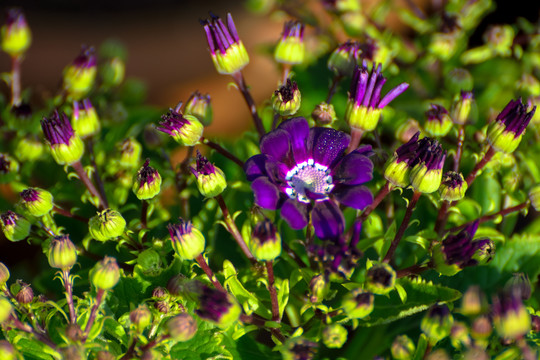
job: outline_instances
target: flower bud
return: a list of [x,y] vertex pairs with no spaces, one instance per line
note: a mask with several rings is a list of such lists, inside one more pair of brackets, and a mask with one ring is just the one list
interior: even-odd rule
[[97,213],[97,215],[91,218],[88,223],[90,235],[95,239],[99,241],[107,241],[121,236],[124,232],[127,223],[119,212],[111,209],[107,209]]
[[114,355],[107,351],[101,350],[97,352],[97,355],[96,360],[115,360],[116,358]]
[[188,115],[195,116],[204,126],[208,126],[212,123],[213,117],[213,113],[211,103],[211,99],[209,94],[203,95],[198,91],[195,91],[190,97],[187,101],[184,110],[185,114]]
[[487,238],[481,239],[475,239],[472,243],[472,247],[476,248],[475,252],[472,257],[474,262],[475,260],[478,265],[484,265],[490,262],[493,258],[495,254],[495,245],[492,240]]
[[328,293],[330,289],[329,281],[326,281],[323,274],[320,274],[313,277],[310,282],[309,286],[311,290],[311,295],[310,299],[312,303],[319,303],[323,301],[325,297]]
[[6,24],[1,29],[1,49],[12,57],[17,57],[23,55],[31,44],[32,36],[24,15],[21,9],[15,8],[11,8],[7,10],[7,15]]
[[503,56],[509,56],[513,50],[511,48],[513,43],[514,37],[514,32],[513,28],[509,25],[494,25],[489,28],[484,35],[484,40],[490,48],[497,54]]
[[504,291],[493,299],[493,304],[492,308],[493,312],[493,323],[495,328],[501,337],[509,339],[516,339],[522,337],[530,331],[531,327],[531,318],[529,313],[521,301],[521,292],[513,288],[508,291]]
[[360,45],[357,41],[347,40],[347,42],[340,44],[337,49],[334,50],[330,56],[328,62],[328,68],[336,74],[336,75],[341,77],[346,76],[351,76],[355,68],[358,63],[360,55]]
[[15,174],[18,172],[19,168],[19,163],[9,155],[8,154],[0,153],[0,179],[5,175],[11,174]]
[[8,211],[0,215],[0,222],[2,226],[2,230],[4,234],[7,239],[14,242],[19,241],[25,239],[29,235],[30,231],[31,224],[22,216],[17,214],[12,211],[8,210]]
[[104,290],[109,290],[113,288],[118,282],[120,278],[120,272],[115,258],[110,257],[106,256],[103,260],[97,263],[91,271],[90,276],[91,282],[97,289]]
[[472,324],[471,329],[471,335],[473,339],[474,339],[476,343],[482,343],[488,340],[493,330],[493,326],[488,316],[481,316],[476,318]]
[[77,259],[77,251],[75,246],[70,239],[68,235],[62,235],[60,236],[56,236],[51,242],[49,247],[48,260],[51,267],[56,268],[63,270],[69,269],[76,263]]
[[424,125],[424,128],[428,135],[436,137],[442,137],[447,135],[452,128],[453,123],[449,115],[447,110],[443,107],[439,105],[435,104],[431,104],[429,110],[425,114],[427,119]]
[[53,206],[53,197],[51,193],[45,190],[38,188],[29,188],[24,190],[20,193],[21,199],[20,204],[30,215],[38,217],[48,214],[52,210]]
[[79,345],[68,345],[68,346],[61,349],[62,359],[67,360],[87,360],[87,358],[85,354],[85,350]]
[[260,261],[270,261],[278,257],[281,253],[282,248],[281,237],[273,223],[270,220],[266,219],[256,224],[252,232],[249,244],[250,249],[255,258]]
[[182,313],[168,320],[167,327],[169,334],[173,340],[183,342],[188,341],[194,337],[197,331],[197,323],[194,318],[190,315],[186,313]]
[[83,339],[84,335],[83,331],[78,324],[70,324],[65,328],[66,337],[71,340],[75,342],[77,341],[81,341]]
[[207,286],[203,286],[199,295],[199,300],[200,304],[199,309],[195,310],[196,314],[203,319],[211,322],[223,329],[227,328],[238,320],[242,310],[240,306],[234,298],[229,294],[220,290],[214,289]]
[[420,126],[418,122],[414,119],[410,118],[403,123],[397,128],[396,133],[396,139],[403,143],[407,143],[416,133],[420,131]]
[[0,324],[4,324],[7,320],[8,321],[13,310],[13,308],[9,300],[3,296],[0,296]]
[[7,340],[0,340],[0,359],[7,360],[14,360],[19,359],[19,358],[15,349]]
[[524,301],[528,300],[531,296],[531,284],[528,275],[525,273],[514,273],[512,277],[506,282],[505,286],[505,290],[519,293],[520,297]]
[[327,326],[323,329],[322,338],[324,345],[329,348],[340,348],[344,345],[347,340],[347,336],[348,334],[346,329],[341,325],[336,323]]
[[140,168],[134,181],[132,189],[135,194],[139,200],[147,200],[152,198],[159,194],[161,186],[162,179],[158,171],[149,165],[150,160],[147,158],[142,168]]
[[495,150],[507,153],[512,153],[518,146],[524,133],[526,128],[534,114],[536,109],[536,106],[529,112],[527,112],[527,106],[522,103],[521,99],[516,100],[511,100],[497,117],[495,121],[490,124],[487,131],[487,140]]
[[154,308],[160,312],[160,313],[165,314],[169,313],[170,309],[170,305],[169,301],[165,300],[159,300],[154,303]]
[[301,94],[299,90],[296,82],[287,79],[286,85],[281,86],[279,89],[275,91],[272,97],[273,106],[274,110],[282,116],[290,116],[295,114],[299,110],[301,103]]
[[325,102],[322,102],[316,106],[311,115],[312,118],[318,126],[331,126],[333,122],[337,120],[336,112],[333,105]]
[[532,315],[531,314],[531,318],[532,326],[531,327],[533,332],[539,332],[540,330],[540,316]]
[[142,147],[140,143],[134,138],[130,137],[121,142],[116,145],[117,150],[119,151],[120,155],[118,162],[121,167],[129,169],[135,168],[140,162],[141,155],[142,151]]
[[462,322],[455,322],[452,327],[450,336],[452,345],[454,348],[459,349],[463,347],[470,347],[471,343],[471,338],[470,340],[468,328],[466,324]]
[[0,289],[4,288],[4,287],[9,279],[10,278],[10,274],[9,270],[5,265],[4,263],[0,262]]
[[294,65],[295,64],[300,64],[304,61],[305,53],[305,44],[303,38],[305,25],[298,21],[287,21],[284,25],[284,27],[281,38],[275,49],[274,56],[275,60],[279,63]]
[[27,304],[31,303],[34,297],[34,294],[32,289],[29,284],[23,283],[22,281],[18,280],[18,285],[20,286],[19,290],[16,294],[15,297],[17,301],[21,304]]
[[472,91],[461,91],[459,98],[454,103],[452,108],[452,112],[451,117],[454,122],[459,125],[465,125],[469,119],[474,100]]
[[427,137],[425,137],[418,142],[418,148],[414,158],[410,164],[412,167],[410,174],[410,180],[412,185],[415,190],[424,193],[431,193],[435,191],[439,188],[442,178],[442,170],[446,156],[446,151],[444,151],[438,141]]
[[443,174],[441,184],[439,188],[439,192],[442,200],[451,201],[462,200],[468,188],[468,185],[465,181],[462,174],[457,172],[452,171],[448,171]]
[[73,61],[73,62],[64,69],[63,80],[63,86],[69,97],[73,98],[73,100],[79,100],[86,96],[91,89],[94,83],[97,71],[97,63],[94,48],[83,46],[80,53]]
[[398,335],[395,339],[391,346],[391,353],[393,358],[397,360],[408,360],[412,359],[415,352],[415,345],[413,341],[406,335]]
[[157,299],[163,299],[167,298],[169,294],[166,288],[164,288],[159,286],[155,288],[154,289],[152,293],[152,298]]
[[386,263],[375,263],[367,270],[366,279],[366,289],[370,291],[375,294],[379,294],[384,295],[388,293],[394,289],[395,285],[396,277],[396,273],[390,265]]
[[454,321],[453,317],[448,308],[444,303],[440,305],[435,305],[429,309],[421,323],[421,329],[426,335],[432,344],[434,344],[441,340],[450,335],[451,329]]
[[160,131],[169,134],[175,141],[184,146],[193,146],[197,144],[202,136],[204,128],[203,124],[193,115],[184,115],[180,112],[171,108],[168,113],[162,116],[162,120],[157,128]]
[[464,294],[462,299],[461,312],[462,314],[470,317],[474,317],[486,312],[488,308],[488,304],[484,294],[478,286],[470,286]]
[[390,158],[385,166],[385,170],[384,175],[385,179],[395,186],[406,187],[410,184],[410,174],[411,166],[418,148],[419,141],[418,140],[420,132],[416,132],[407,142],[396,149],[392,158]]
[[104,61],[100,68],[100,72],[102,80],[104,85],[108,87],[114,87],[120,85],[124,79],[125,75],[125,62],[119,57],[113,57]]
[[318,344],[316,343],[300,337],[293,337],[285,341],[284,348],[282,351],[283,360],[311,360],[316,356]]
[[179,218],[179,224],[169,224],[168,228],[170,235],[173,249],[181,259],[188,260],[192,260],[201,255],[205,248],[205,237],[199,230],[193,227],[190,221],[185,222],[183,219]]
[[215,197],[223,192],[227,186],[227,182],[225,178],[225,175],[222,170],[210,163],[207,158],[202,155],[197,151],[196,168],[191,167],[192,173],[196,176],[197,184],[200,193],[207,198]]
[[129,316],[131,322],[135,328],[137,333],[142,333],[152,322],[152,315],[150,311],[146,305],[143,304],[138,306],[135,310],[131,311]]
[[32,162],[40,158],[44,151],[44,147],[42,142],[32,137],[24,137],[19,140],[16,147],[15,153],[18,159],[23,162],[28,161]]
[[358,288],[352,290],[347,294],[343,297],[342,307],[349,318],[354,319],[359,319],[363,318],[367,316],[373,311],[374,305],[374,295],[371,293]]
[[455,54],[460,37],[461,37],[460,26],[458,22],[458,18],[443,11],[442,16],[442,22],[440,31],[433,34],[428,48],[430,52],[440,59],[444,60],[448,60]]
[[531,204],[536,211],[540,213],[540,184],[531,188],[529,192],[529,197]]
[[45,136],[50,145],[52,156],[57,163],[61,165],[74,163],[80,160],[84,152],[84,144],[79,136],[74,132],[70,122],[66,114],[55,111],[49,119],[44,117],[41,122],[41,126]]
[[81,104],[75,100],[73,104],[72,126],[75,131],[81,138],[85,138],[99,133],[101,126],[98,115],[95,109],[92,105],[89,99],[84,99]]

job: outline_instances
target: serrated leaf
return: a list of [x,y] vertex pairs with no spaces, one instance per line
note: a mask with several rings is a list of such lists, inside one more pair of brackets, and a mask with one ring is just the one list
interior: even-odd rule
[[38,359],[49,360],[53,359],[57,360],[62,359],[61,355],[43,343],[37,340],[16,336],[15,338],[10,341],[17,349],[19,349],[25,360],[26,359]]
[[234,340],[226,334],[221,332],[219,329],[204,321],[198,322],[198,329],[196,334],[191,340],[184,342],[179,342],[170,349],[170,355],[172,359],[192,360],[209,359],[234,359],[230,351],[234,351],[236,345]]
[[446,287],[428,282],[420,278],[414,279],[403,278],[398,280],[396,284],[402,287],[407,295],[407,302],[403,303],[398,292],[392,292],[387,296],[377,296],[375,299],[375,307],[368,320],[359,324],[363,326],[371,326],[389,323],[425,310],[435,303],[443,302],[445,303],[452,302],[460,298],[461,294],[459,291]]
[[119,322],[109,317],[105,319],[104,324],[104,332],[111,335],[116,339],[123,345],[127,347],[128,343],[128,338],[124,328],[121,326]]
[[405,290],[402,285],[398,283],[398,284],[395,285],[395,288],[398,293],[402,302],[402,303],[406,303],[407,299],[407,294]]

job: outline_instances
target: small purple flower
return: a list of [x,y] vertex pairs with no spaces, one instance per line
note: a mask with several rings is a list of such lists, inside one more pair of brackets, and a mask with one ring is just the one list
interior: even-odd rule
[[374,201],[371,192],[362,184],[371,180],[373,165],[369,158],[371,151],[371,146],[361,147],[346,155],[345,151],[350,141],[350,136],[334,129],[315,127],[310,129],[306,119],[302,117],[296,117],[282,122],[277,129],[267,134],[261,139],[260,146],[262,154],[251,157],[246,163],[244,168],[248,179],[252,184],[256,204],[267,209],[281,209],[281,215],[293,229],[302,229],[307,225],[310,213],[316,236],[325,239],[338,237],[344,230],[344,217],[337,203],[357,209],[363,209]]
[[66,114],[64,113],[59,113],[58,110],[55,110],[52,116],[48,118],[44,117],[41,122],[41,126],[45,136],[47,140],[51,146],[58,144],[62,144],[69,145],[71,140],[75,135],[71,124]]
[[457,265],[461,268],[469,266],[473,266],[478,264],[478,259],[475,258],[475,254],[486,245],[488,245],[492,242],[488,239],[484,239],[472,240],[480,222],[476,221],[468,226],[457,234],[447,236],[442,242],[442,251],[445,257],[445,260],[448,265]]
[[193,146],[198,143],[203,133],[203,125],[195,116],[189,115],[183,115],[179,109],[180,105],[175,109],[170,108],[167,114],[162,115],[162,120],[156,129],[160,131],[168,134],[176,140],[179,144],[186,146]]

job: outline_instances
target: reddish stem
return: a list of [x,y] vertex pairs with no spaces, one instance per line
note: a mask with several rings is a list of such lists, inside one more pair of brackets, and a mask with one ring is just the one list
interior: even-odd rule
[[270,295],[272,307],[272,321],[280,322],[279,302],[278,301],[277,294],[275,286],[275,281],[273,267],[273,261],[265,261],[266,265],[269,283],[268,281],[268,288]]
[[18,55],[16,55],[11,58],[12,62],[11,86],[12,98],[11,105],[16,106],[20,105],[21,101],[21,85],[20,72],[20,68],[22,57]]
[[343,77],[339,75],[335,75],[332,80],[332,83],[327,96],[326,101],[327,104],[331,104],[330,103],[337,90],[338,86],[341,81]]
[[63,216],[72,218],[81,222],[88,223],[89,221],[89,219],[85,218],[75,214],[73,214],[69,211],[65,209],[59,207],[55,205],[53,208],[53,211]]
[[385,184],[379,191],[375,197],[372,203],[367,207],[365,209],[359,218],[362,222],[363,221],[371,214],[371,212],[375,210],[382,201],[391,191],[392,187],[391,183],[388,180]]
[[226,291],[219,281],[216,277],[212,270],[207,263],[203,255],[199,254],[195,259],[199,265],[203,270],[216,289],[226,292]]
[[261,138],[266,132],[263,125],[262,121],[258,114],[255,102],[251,95],[251,94],[245,82],[242,71],[238,71],[231,75],[243,96],[247,104],[253,119],[255,126]]
[[494,155],[495,151],[491,145],[480,162],[478,162],[472,171],[468,176],[466,179],[466,181],[469,187],[470,187],[471,184],[475,179],[479,173],[483,168],[491,159]]
[[463,145],[464,141],[464,125],[460,125],[458,129],[458,142],[456,152],[456,154],[454,158],[454,171],[457,172],[459,171],[459,166],[462,154]]
[[78,161],[70,165],[74,168],[74,169],[78,175],[80,180],[82,181],[91,194],[93,196],[98,198],[99,202],[99,208],[104,211],[106,202],[101,195],[87,175],[85,171],[81,162]]
[[76,324],[76,315],[74,307],[73,298],[73,285],[72,280],[69,275],[69,269],[64,269],[66,270],[62,270],[62,276],[66,292],[66,298],[69,310],[70,318],[70,323],[72,324]]
[[244,162],[243,162],[234,155],[224,148],[218,144],[213,142],[208,139],[204,138],[201,138],[201,141],[209,147],[215,150],[221,154],[222,155],[236,163],[236,164],[242,168],[243,168],[244,164]]

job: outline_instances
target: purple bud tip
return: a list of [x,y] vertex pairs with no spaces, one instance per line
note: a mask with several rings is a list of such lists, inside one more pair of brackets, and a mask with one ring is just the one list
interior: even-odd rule
[[304,29],[305,29],[305,25],[299,21],[292,20],[290,21],[285,22],[283,31],[282,35],[282,39],[284,40],[289,37],[294,37],[298,38],[303,39]]
[[172,241],[176,241],[183,236],[183,235],[188,234],[191,232],[192,226],[191,221],[185,221],[181,218],[179,218],[179,223],[177,224],[170,224],[169,223],[168,228]]
[[263,244],[269,241],[276,241],[276,229],[273,223],[269,219],[265,219],[265,220],[256,224],[252,233],[252,237],[256,238]]
[[20,194],[21,198],[26,202],[31,202],[38,201],[39,199],[39,192],[36,190],[32,188],[30,188],[23,190]]
[[149,166],[150,159],[147,158],[143,166],[139,171],[138,175],[140,187],[144,186],[144,184],[149,184],[153,183],[158,174],[157,169],[156,171],[153,167]]
[[26,24],[26,20],[25,19],[24,14],[20,8],[14,7],[13,8],[9,8],[6,13],[6,25],[9,27],[15,25],[22,25]]
[[448,111],[442,106],[437,104],[430,104],[430,108],[429,110],[425,112],[426,118],[427,116],[428,121],[437,121],[442,122],[444,115],[448,115]]
[[443,304],[439,305],[435,305],[429,309],[427,316],[433,319],[437,319],[442,322],[443,319],[450,315],[450,311],[447,305]]
[[197,177],[200,175],[204,175],[205,176],[210,175],[215,173],[215,168],[213,164],[209,162],[207,158],[205,157],[197,150],[196,164],[196,168],[191,168],[192,173]]
[[233,304],[230,303],[227,294],[225,292],[205,286],[203,286],[202,293],[199,298],[200,302],[200,309],[194,310],[201,318],[208,319],[215,322],[219,322],[221,318],[229,309]]
[[72,65],[79,68],[86,68],[95,67],[97,64],[97,59],[95,54],[95,50],[93,47],[84,45],[81,47],[81,51],[79,55],[73,60]]
[[457,16],[449,14],[445,12],[443,12],[442,17],[442,21],[441,25],[440,30],[443,33],[451,33],[461,28]]
[[0,154],[0,174],[5,174],[9,173],[11,164],[11,160],[4,154]]
[[211,20],[199,20],[204,27],[207,39],[211,53],[214,54],[218,50],[224,55],[230,46],[240,41],[231,15],[227,14],[227,25],[225,25],[219,16],[209,12]]
[[359,48],[361,53],[361,57],[365,60],[373,61],[375,56],[375,53],[377,49],[377,45],[375,41],[371,38],[368,37],[364,42],[359,44]]
[[10,210],[9,210],[4,213],[0,215],[2,222],[5,226],[11,226],[15,225],[20,216],[14,212]]
[[523,305],[520,292],[515,289],[516,288],[512,288],[504,292],[493,298],[493,305],[492,309],[494,315],[500,316],[504,316],[509,313],[514,313],[518,312]]
[[460,173],[459,173],[452,171],[447,171],[443,176],[441,183],[441,185],[445,186],[449,188],[454,189],[462,186],[464,182],[463,178]]
[[442,169],[446,155],[446,151],[443,150],[441,145],[437,140],[427,137],[425,137],[418,141],[418,147],[414,158],[409,164],[412,168],[417,164],[422,163],[430,170],[438,169]]
[[484,245],[485,241],[472,241],[478,227],[479,223],[480,222],[476,221],[456,234],[447,236],[442,243],[442,249],[445,255],[446,261],[449,265],[455,264],[463,268],[463,267],[476,265],[477,261],[472,258],[476,251]]
[[66,114],[64,113],[59,113],[58,110],[55,110],[51,117],[42,119],[41,124],[42,129],[46,138],[51,145],[62,144],[69,145],[70,139],[74,136],[74,132],[70,122]]
[[187,124],[190,124],[189,120],[184,118],[181,113],[171,108],[167,114],[162,115],[162,121],[158,124],[162,126],[155,127],[156,129],[163,132],[174,136],[176,132],[180,132],[183,126]]
[[527,107],[522,101],[520,97],[518,100],[511,100],[497,117],[495,120],[505,125],[505,129],[508,133],[510,131],[519,136],[525,131],[525,129],[534,115],[536,108],[536,106],[532,108],[531,112],[527,112]]
[[283,102],[286,103],[293,100],[294,98],[294,93],[299,90],[298,89],[297,83],[295,81],[291,81],[288,77],[286,84],[282,86],[277,90],[275,92],[276,95],[280,95]]
[[461,100],[469,100],[473,99],[474,96],[472,91],[467,91],[461,90],[460,96]]

